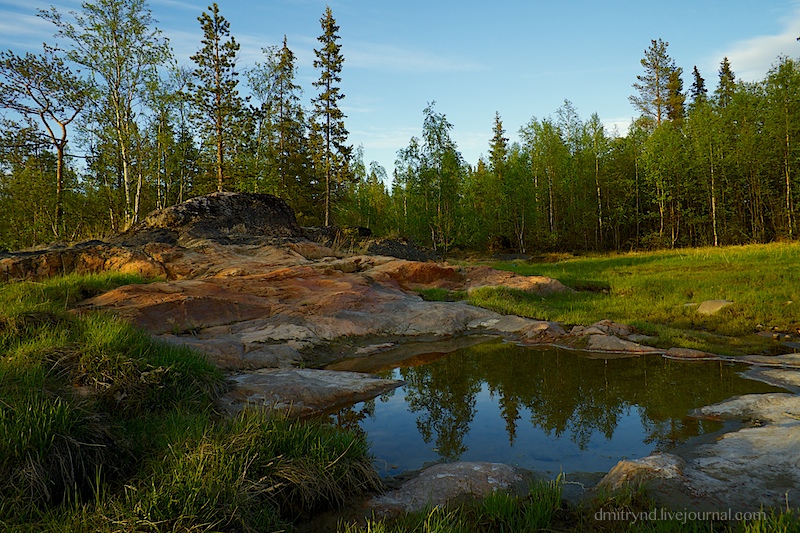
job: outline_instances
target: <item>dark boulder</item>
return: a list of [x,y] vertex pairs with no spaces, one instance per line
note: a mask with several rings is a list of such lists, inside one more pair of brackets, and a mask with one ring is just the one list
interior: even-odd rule
[[262,241],[266,238],[297,238],[303,236],[303,231],[297,223],[294,212],[284,200],[269,194],[218,192],[204,196],[196,197],[174,206],[152,212],[140,222],[113,240],[122,244],[134,246],[152,242],[175,243],[186,246],[198,241],[208,240],[223,244],[247,244]]

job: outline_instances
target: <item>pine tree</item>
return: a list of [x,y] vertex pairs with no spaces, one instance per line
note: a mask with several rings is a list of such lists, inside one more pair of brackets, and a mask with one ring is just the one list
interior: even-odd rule
[[191,58],[197,66],[193,72],[193,79],[189,85],[195,110],[194,117],[202,130],[206,131],[214,142],[216,155],[215,167],[218,192],[223,190],[225,180],[228,176],[227,161],[227,150],[243,113],[243,103],[238,91],[238,74],[235,70],[236,59],[240,46],[230,34],[230,23],[220,15],[218,5],[215,3],[207,8],[211,14],[204,12],[198,19],[204,34],[203,47]]
[[317,147],[315,157],[317,166],[324,177],[325,188],[324,221],[325,226],[330,226],[333,188],[337,182],[347,181],[348,175],[348,168],[352,147],[346,144],[348,133],[344,123],[345,115],[339,107],[339,102],[345,95],[340,92],[341,74],[344,58],[341,54],[338,31],[339,29],[328,5],[320,21],[323,32],[318,39],[322,46],[319,50],[315,49],[316,58],[313,64],[320,72],[320,78],[312,84],[320,91],[318,96],[312,100],[314,107],[314,120],[312,126],[313,141]]
[[508,138],[504,136],[505,132],[499,112],[496,112],[493,133],[493,137],[490,143],[490,162],[492,167],[492,171],[499,177],[502,173],[502,168],[508,156]]
[[670,75],[675,69],[674,61],[667,53],[668,43],[660,39],[651,41],[651,45],[645,52],[645,57],[640,61],[645,70],[645,74],[637,76],[638,82],[632,85],[639,92],[638,96],[634,95],[629,97],[630,102],[646,116],[652,118],[658,127],[667,116],[668,101],[670,93],[669,86]]
[[[289,200],[296,204],[300,203],[300,198],[303,194],[302,189],[310,187],[306,177],[308,171],[306,159],[307,151],[305,139],[306,129],[304,113],[300,101],[301,88],[294,82],[296,73],[295,56],[288,47],[286,37],[284,37],[283,45],[277,55],[273,102],[276,140],[277,146],[277,168],[279,181]],[[306,198],[310,197],[310,191],[306,190]]]

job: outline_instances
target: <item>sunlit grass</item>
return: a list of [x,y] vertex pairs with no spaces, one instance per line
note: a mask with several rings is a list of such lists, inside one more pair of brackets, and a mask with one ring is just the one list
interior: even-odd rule
[[[758,327],[776,328],[782,331],[796,331],[800,324],[800,244],[778,244],[709,248],[571,258],[552,263],[509,262],[493,264],[497,268],[510,270],[520,274],[554,277],[577,292],[556,294],[544,297],[506,289],[479,289],[470,294],[470,303],[497,311],[568,324],[589,325],[604,318],[637,326],[643,333],[660,336],[653,344],[661,347],[682,346],[729,354],[757,353],[772,347],[770,340],[753,335]],[[696,305],[705,300],[728,300],[735,303],[712,316],[698,315]]]

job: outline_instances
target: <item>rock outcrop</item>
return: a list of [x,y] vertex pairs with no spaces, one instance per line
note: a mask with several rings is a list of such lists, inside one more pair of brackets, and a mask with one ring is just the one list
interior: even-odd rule
[[182,245],[187,247],[208,241],[224,244],[244,244],[263,243],[266,238],[298,238],[304,235],[302,228],[297,224],[294,213],[285,201],[270,194],[217,192],[206,196],[196,197],[174,206],[152,212],[141,221],[113,240],[115,244],[134,246],[157,242]]

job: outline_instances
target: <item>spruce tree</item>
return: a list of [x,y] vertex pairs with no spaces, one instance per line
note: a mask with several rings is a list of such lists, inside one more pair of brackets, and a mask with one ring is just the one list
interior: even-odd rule
[[683,92],[683,82],[681,76],[683,70],[679,67],[670,72],[668,80],[668,86],[667,115],[669,120],[677,127],[681,127],[685,116],[685,96]]
[[694,66],[693,71],[693,82],[690,88],[689,94],[692,99],[692,105],[695,106],[707,100],[707,89],[705,85],[705,81],[698,70],[697,66]]
[[325,189],[324,214],[324,225],[329,226],[331,222],[331,213],[333,189],[336,184],[348,179],[348,164],[353,147],[346,144],[348,133],[344,123],[345,115],[339,107],[339,102],[345,95],[340,92],[341,74],[344,58],[341,54],[338,31],[339,29],[328,5],[320,21],[323,32],[318,39],[322,46],[319,50],[315,49],[316,58],[313,64],[320,72],[320,78],[312,84],[320,91],[317,97],[312,100],[314,107],[314,118],[312,126],[312,142],[315,146],[315,162],[324,180]]
[[236,59],[240,46],[230,34],[230,23],[220,15],[218,6],[215,2],[208,10],[198,17],[204,36],[201,42],[203,46],[191,59],[196,65],[189,87],[195,110],[194,117],[200,127],[213,141],[215,148],[215,170],[218,191],[223,191],[227,172],[227,151],[238,123],[243,113],[243,103],[238,91],[238,74],[235,69]]
[[[302,188],[311,187],[306,177],[308,172],[307,165],[306,129],[304,113],[300,101],[301,88],[294,82],[297,69],[293,52],[288,48],[286,37],[284,37],[283,45],[277,54],[273,99],[275,132],[277,148],[277,166],[279,182],[287,197],[294,204],[301,204]],[[308,199],[310,190],[305,195]]]
[[502,168],[508,156],[508,138],[504,136],[505,131],[499,112],[496,112],[492,139],[490,143],[490,162],[492,166],[492,170],[499,180],[502,173]]
[[721,63],[719,73],[719,82],[715,94],[717,98],[718,105],[723,108],[728,106],[732,101],[735,90],[736,80],[729,61],[727,57],[724,57]]

